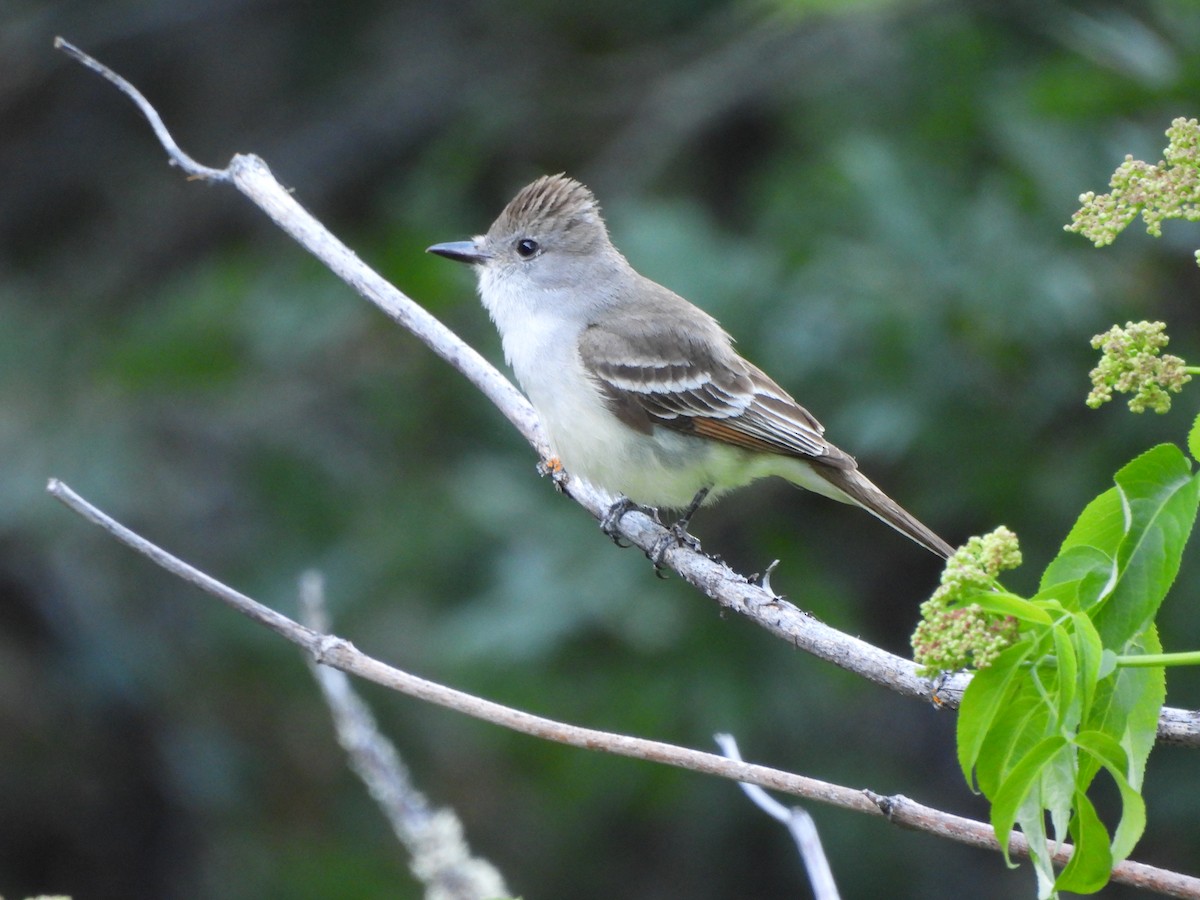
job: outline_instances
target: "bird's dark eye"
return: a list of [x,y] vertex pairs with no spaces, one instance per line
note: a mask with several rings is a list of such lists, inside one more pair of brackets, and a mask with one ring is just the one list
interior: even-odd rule
[[537,241],[527,238],[519,240],[516,244],[516,250],[519,255],[524,258],[530,258],[539,251],[540,247]]

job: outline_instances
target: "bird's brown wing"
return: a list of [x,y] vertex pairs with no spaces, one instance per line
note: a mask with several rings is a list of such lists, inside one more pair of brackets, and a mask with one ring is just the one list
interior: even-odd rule
[[725,333],[707,316],[698,328],[693,321],[685,331],[674,317],[644,317],[632,312],[613,323],[585,328],[578,342],[582,364],[601,389],[613,412],[631,427],[646,432],[658,425],[752,450],[796,456],[837,468],[854,468],[854,460],[824,439],[822,425],[770,378],[734,352]]
[[812,471],[849,501],[859,505],[936,554],[947,558],[953,549],[861,474],[853,458],[824,439],[822,425],[778,385],[733,350],[729,338],[710,317],[689,318],[687,330],[676,324],[680,316],[647,316],[632,312],[611,323],[589,326],[580,336],[578,348],[582,364],[603,392],[611,410],[630,427],[648,433],[658,425],[752,450],[797,457],[812,464]]

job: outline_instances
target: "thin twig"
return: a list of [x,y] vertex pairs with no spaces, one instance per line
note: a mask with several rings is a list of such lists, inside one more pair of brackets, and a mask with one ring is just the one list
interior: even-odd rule
[[227,170],[214,169],[198,163],[183,151],[176,143],[154,108],[130,82],[61,37],[54,37],[54,47],[66,53],[88,68],[96,72],[113,84],[134,102],[149,122],[160,142],[167,152],[171,162],[193,177],[220,182],[231,180]]
[[[813,819],[806,811],[799,807],[786,808],[757,785],[742,783],[740,786],[753,804],[786,826],[798,848],[807,873],[815,900],[840,900],[840,895]],[[729,734],[718,734],[713,737],[727,759],[742,760],[736,739]]]
[[[891,821],[977,847],[1000,849],[990,825],[921,806],[903,797],[888,797],[766,767],[656,741],[605,732],[540,717],[414,676],[361,653],[348,641],[310,629],[208,576],[127,528],[56,479],[51,479],[46,490],[70,509],[104,529],[117,540],[144,555],[169,572],[201,588],[236,611],[258,621],[309,652],[316,661],[408,695],[521,733],[577,747],[656,762],[775,790],[801,798],[867,814],[884,816]],[[1174,897],[1200,900],[1200,879],[1137,863],[1125,861],[1113,869],[1112,881],[1131,884]],[[1028,842],[1015,830],[1010,836],[1010,853],[1028,856]],[[1070,857],[1071,847],[1062,846],[1051,857],[1062,866]]]
[[[357,256],[296,202],[291,193],[275,181],[263,160],[251,155],[235,155],[219,180],[229,180],[308,250],[366,298],[425,343],[479,388],[544,459],[548,452],[544,432],[531,405],[502,374],[438,320],[360,261]],[[746,617],[796,647],[905,696],[936,703],[939,707],[955,708],[970,677],[962,673],[934,682],[917,675],[914,663],[829,627],[723,564],[685,546],[671,545],[664,555],[663,562],[726,609]],[[180,166],[195,165],[179,149],[150,105],[128,82],[59,37],[55,44],[129,94],[148,117],[169,156]],[[1166,707],[1159,718],[1158,737],[1165,742],[1200,747],[1200,713]],[[630,511],[617,525],[623,538],[649,553],[668,533],[659,523],[639,511]],[[599,520],[606,513],[613,499],[582,481],[568,477],[559,482],[564,491]],[[215,171],[197,167],[198,174]]]
[[[424,795],[414,787],[394,745],[379,730],[374,718],[344,672],[317,663],[310,655],[309,667],[330,709],[339,743],[346,752],[350,765],[391,824],[394,833],[410,855],[410,869],[425,888],[425,900],[491,900],[512,895],[499,872],[490,862],[472,855],[464,838],[461,821],[450,808],[433,809]],[[305,624],[316,633],[328,630],[321,575],[311,571],[300,578],[300,603]]]

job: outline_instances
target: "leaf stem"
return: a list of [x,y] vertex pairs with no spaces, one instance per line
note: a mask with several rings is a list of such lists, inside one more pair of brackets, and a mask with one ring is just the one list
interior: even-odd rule
[[1140,654],[1116,657],[1116,665],[1120,667],[1164,667],[1200,664],[1200,651],[1188,651],[1184,652],[1153,654]]

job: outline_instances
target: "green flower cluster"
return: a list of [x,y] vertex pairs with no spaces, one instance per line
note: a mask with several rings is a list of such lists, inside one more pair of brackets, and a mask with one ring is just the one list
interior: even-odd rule
[[1160,352],[1168,343],[1164,322],[1127,322],[1125,327],[1114,326],[1107,332],[1093,337],[1091,343],[1093,348],[1102,350],[1102,359],[1089,375],[1093,386],[1086,402],[1089,407],[1096,408],[1112,399],[1113,391],[1135,395],[1127,402],[1131,411],[1139,413],[1149,408],[1161,414],[1168,411],[1171,403],[1168,391],[1178,393],[1191,378],[1181,358]]
[[980,594],[997,589],[996,576],[1003,570],[1015,568],[1021,564],[1021,554],[1016,535],[1006,527],[1000,526],[988,535],[973,537],[950,557],[942,576],[940,588],[921,606],[922,619],[912,637],[914,656],[923,676],[970,667],[985,668],[1018,637],[1018,623],[1015,618],[986,612],[978,605],[969,601]]
[[[1112,176],[1109,194],[1084,193],[1080,197],[1081,209],[1075,212],[1066,230],[1080,234],[1089,239],[1098,247],[1112,243],[1115,238],[1140,212],[1150,235],[1161,236],[1162,222],[1168,219],[1200,220],[1200,126],[1195,119],[1176,118],[1166,133],[1170,142],[1164,151],[1164,160],[1153,166],[1128,155]],[[1200,264],[1200,251],[1196,258]]]

